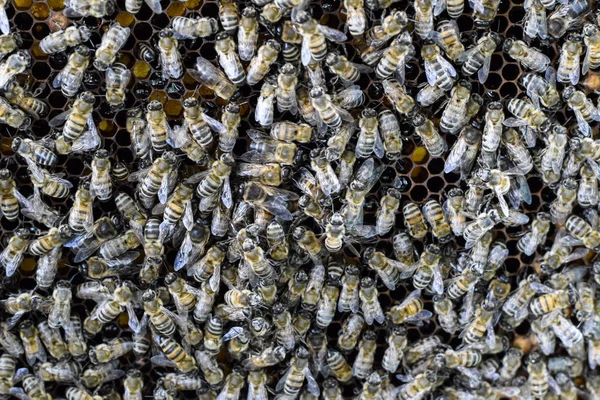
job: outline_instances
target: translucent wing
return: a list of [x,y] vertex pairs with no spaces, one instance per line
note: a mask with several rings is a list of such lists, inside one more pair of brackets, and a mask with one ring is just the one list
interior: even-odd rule
[[71,113],[73,109],[68,109],[59,114],[50,120],[48,124],[51,127],[55,127],[63,124]]
[[461,64],[465,62],[466,60],[474,55],[475,51],[478,51],[479,47],[477,46],[476,46],[469,49],[467,50],[460,55],[457,60],[457,64]]
[[304,371],[305,377],[307,381],[307,388],[310,393],[317,397],[320,395],[320,392],[318,384],[310,371],[308,367],[306,367]]
[[444,0],[437,0],[435,3],[434,12],[434,16],[439,16],[446,8],[446,1]]
[[276,387],[276,391],[282,391],[284,387],[288,377],[291,371],[291,368],[289,368],[286,373],[282,376],[278,382]]
[[343,42],[347,40],[347,36],[342,32],[336,29],[334,29],[324,25],[319,25],[319,29],[323,35],[324,36],[328,39],[335,42]]
[[159,0],[145,0],[146,3],[152,11],[156,14],[161,14],[163,10]]
[[194,221],[194,217],[191,202],[192,201],[188,201],[186,204],[182,221],[185,227],[188,231],[191,231],[193,227]]
[[580,60],[577,60],[575,65],[572,69],[569,75],[570,81],[572,84],[573,85],[577,85],[579,81],[580,77],[580,69],[578,61]]
[[433,276],[432,289],[434,293],[441,294],[443,293],[444,286],[443,283],[443,279],[439,265],[433,268]]
[[441,65],[445,72],[449,74],[451,77],[456,78],[457,74],[455,69],[450,62],[446,60],[443,56],[439,55],[437,58],[437,60]]
[[591,46],[587,46],[587,50],[585,55],[584,58],[581,71],[583,75],[586,75],[588,71],[590,66],[591,52]]
[[454,145],[451,150],[446,161],[444,171],[445,173],[449,173],[453,171],[458,168],[463,160],[463,157],[467,149],[467,143],[463,136],[461,136]]
[[417,289],[408,294],[408,295],[400,305],[399,307],[403,307],[405,306],[411,301],[415,299],[420,297],[421,293],[421,291]]
[[223,202],[224,205],[229,209],[233,206],[233,202],[229,176],[226,176],[223,182],[221,198]]
[[203,119],[207,124],[213,131],[218,133],[221,134],[225,133],[227,130],[223,124],[219,121],[211,117],[204,113],[201,114],[201,115]]
[[432,86],[435,86],[437,79],[437,74],[436,70],[433,66],[432,63],[426,61],[424,65],[425,65],[425,70],[428,83]]
[[587,122],[580,111],[576,109],[573,110],[578,124],[578,127],[581,133],[585,136],[590,136],[591,130],[589,123]]
[[1,10],[0,8],[0,32],[1,30],[4,35],[9,35],[10,33],[10,24],[7,16],[6,11],[3,7]]
[[74,141],[71,147],[71,151],[78,153],[83,152],[87,152],[95,149],[99,147],[101,143],[101,138],[99,134],[96,126],[91,115],[89,115],[87,123],[88,129],[79,137]]
[[488,77],[491,63],[491,54],[484,59],[484,60],[481,68],[479,69],[478,74],[478,78],[480,82],[482,84],[486,82]]
[[385,154],[384,146],[379,131],[375,131],[375,135],[374,154],[379,158],[383,158]]
[[301,56],[302,64],[306,66],[307,65],[311,62],[312,58],[312,54],[311,52],[308,44],[309,40],[308,38],[304,37],[302,41],[301,50]]
[[508,127],[518,127],[525,126],[527,125],[527,121],[525,120],[512,117],[508,118],[506,118],[503,122],[504,125]]

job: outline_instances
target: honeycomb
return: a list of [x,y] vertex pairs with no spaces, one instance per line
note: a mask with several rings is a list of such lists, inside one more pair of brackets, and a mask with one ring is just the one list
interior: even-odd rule
[[[94,111],[93,116],[112,160],[126,163],[132,171],[139,167],[134,157],[129,134],[126,130],[126,109],[156,100],[162,103],[170,120],[180,120],[182,116],[181,100],[189,96],[200,96],[215,108],[225,103],[187,74],[179,81],[164,81],[156,66],[139,59],[137,52],[140,44],[154,45],[157,32],[169,25],[170,18],[177,16],[217,16],[218,4],[216,0],[161,1],[166,12],[156,15],[144,4],[136,16],[125,11],[124,0],[117,0],[114,15],[103,20],[89,17],[74,20],[89,27],[93,32],[90,43],[97,48],[103,31],[114,21],[132,29],[131,35],[117,59],[133,71],[124,109],[113,111],[104,103]],[[22,36],[23,44],[21,48],[29,51],[33,60],[28,73],[17,76],[20,83],[40,92],[38,96],[50,106],[49,119],[71,107],[71,102],[52,86],[52,80],[68,61],[65,53],[46,55],[39,48],[39,41],[66,22],[61,12],[64,8],[63,0],[36,2],[32,0],[13,0],[5,6],[12,28]],[[365,208],[365,224],[375,223],[374,215],[384,188],[395,186],[401,189],[404,202],[409,200],[421,205],[431,198],[442,202],[449,189],[459,186],[459,174],[443,174],[445,158],[431,158],[423,146],[412,134],[412,127],[408,121],[401,121],[404,145],[403,156],[399,161],[388,165],[379,182],[368,197]],[[524,92],[518,81],[523,72],[521,66],[502,51],[501,45],[493,55],[489,77],[483,86],[475,79],[469,79],[475,93],[491,98],[508,99],[520,96]],[[518,235],[525,227],[494,229],[495,240],[505,242],[511,254],[505,263],[505,270],[514,288],[522,275],[535,272],[535,262],[541,255],[539,250],[534,256],[526,256],[517,250]],[[1,164],[11,170],[22,194],[29,197],[33,192],[25,162],[11,151],[11,138],[19,134],[12,128],[4,126],[0,141]],[[522,36],[522,21],[525,14],[523,0],[502,1],[491,29],[506,38]],[[240,137],[233,152],[238,156],[245,152],[249,141],[244,132],[255,125],[252,119],[260,85],[250,87],[246,85],[241,90],[241,116]],[[17,273],[10,278],[4,278],[0,290],[0,299],[14,292],[35,289],[35,260],[27,256]],[[179,49],[186,68],[193,68],[196,57],[200,55],[217,65],[214,37],[181,41]],[[338,0],[311,3],[313,17],[329,27],[343,29],[345,13]],[[60,156],[55,172],[62,173],[76,186],[80,178],[90,174],[91,156],[81,157]],[[528,179],[533,199],[530,205],[524,204],[525,212],[531,216],[543,209],[555,198],[554,190],[546,186],[539,177],[529,174]],[[150,396],[157,380],[166,373],[166,369],[154,366],[147,360],[138,363],[132,358],[124,357],[120,359],[122,369],[137,367],[144,373],[144,394]],[[435,318],[421,326],[408,326],[408,339],[411,343],[425,336],[440,335],[444,342],[456,347],[461,341],[444,332]],[[363,107],[391,108],[380,83],[371,81],[364,73],[358,83],[368,98]],[[115,322],[107,324],[98,335],[90,338],[89,345],[93,346],[128,333],[126,318],[118,318]],[[2,247],[17,228],[26,227],[36,232],[44,228],[21,217],[16,221],[0,220]],[[390,292],[379,282],[379,300],[384,309],[404,299],[411,289],[404,286]],[[86,280],[66,256],[60,263],[56,280],[65,279],[76,285]],[[90,67],[85,75],[83,88],[103,97],[104,77]],[[416,95],[416,88],[426,80],[419,62],[410,62],[407,71],[407,85]],[[464,13],[457,21],[461,32],[477,31],[472,19],[470,5],[466,1]],[[36,120],[31,130],[34,139],[41,139],[53,133],[45,120]],[[529,323],[525,322],[513,332],[498,332],[513,341],[528,337]],[[94,304],[74,298],[73,313],[83,318],[89,313]],[[112,199],[108,202],[96,203],[94,218],[117,212]],[[335,344],[342,321],[339,312],[327,330],[328,341]],[[349,41],[337,47],[352,61],[362,63],[353,43]],[[381,360],[385,348],[385,327],[379,327],[376,360]],[[53,200],[48,203],[64,214],[72,207],[72,198],[63,201]],[[47,383],[47,391],[55,398],[64,396],[64,386]],[[389,9],[404,9],[409,16],[414,14],[412,2],[401,1],[392,5]],[[377,248],[390,254],[391,232],[376,243]],[[555,62],[559,55],[555,43],[544,48],[544,52]],[[116,185],[115,190],[134,195],[134,189],[126,184]],[[172,265],[177,249],[166,248],[167,265]],[[345,386],[344,396],[355,395],[359,386]],[[122,383],[118,380],[104,386],[113,387],[117,393],[122,393]],[[344,251],[349,263],[360,263],[350,251]],[[563,109],[555,116],[563,124],[568,117]],[[425,308],[433,311],[431,296],[425,296]],[[375,20],[382,18],[382,11],[373,11],[369,17]],[[444,135],[450,149],[456,138],[452,135]],[[187,398],[198,398],[194,392],[181,392]],[[402,218],[399,213],[395,224],[403,226]],[[273,34],[267,31],[261,31],[266,39]],[[551,230],[546,244],[551,244],[553,235]],[[417,250],[422,251],[423,243],[416,242]],[[415,42],[416,52],[420,53],[420,42]],[[353,354],[346,359],[351,364],[354,359]],[[432,241],[428,233],[425,243]],[[401,383],[393,377],[394,384]]]

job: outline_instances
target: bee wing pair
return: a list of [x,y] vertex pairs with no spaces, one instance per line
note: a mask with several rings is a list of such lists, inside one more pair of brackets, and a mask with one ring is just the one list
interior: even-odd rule
[[[318,24],[319,30],[324,37],[329,40],[339,43],[347,41],[347,36],[342,32],[324,25]],[[302,64],[306,66],[312,61],[312,53],[309,46],[310,37],[307,35],[303,37],[301,48],[301,56]]]

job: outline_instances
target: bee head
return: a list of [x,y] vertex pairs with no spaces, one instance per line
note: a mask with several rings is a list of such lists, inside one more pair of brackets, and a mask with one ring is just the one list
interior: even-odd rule
[[514,39],[510,38],[509,38],[504,41],[503,50],[505,52],[509,52],[512,47],[514,43]]
[[89,104],[92,104],[92,106],[95,102],[95,97],[91,92],[87,91],[85,91],[80,94],[79,98],[83,101]]
[[370,247],[365,250],[363,254],[363,257],[367,262],[372,259],[373,256],[376,251],[377,250],[373,247]]
[[174,33],[173,30],[169,29],[164,29],[158,33],[160,38],[173,37]]
[[218,33],[215,38],[218,41],[225,40],[231,37],[227,32],[223,31]]
[[142,372],[137,369],[131,369],[127,372],[127,376],[129,377],[136,378],[141,378],[142,376]]
[[299,11],[294,14],[292,14],[292,21],[295,23],[299,24],[303,24],[309,21],[310,17],[309,13],[306,11]]
[[317,86],[313,88],[312,88],[309,93],[310,97],[314,99],[314,98],[318,98],[324,96],[326,93],[325,89],[321,86]]
[[199,102],[196,98],[192,97],[191,97],[184,100],[183,105],[184,108],[188,108],[195,107],[199,105]]
[[340,58],[339,54],[332,52],[330,52],[327,56],[325,61],[328,66],[330,66],[335,64],[339,62]]
[[283,74],[289,75],[293,75],[296,74],[297,71],[295,66],[294,65],[290,63],[285,63],[281,68],[280,72]]
[[403,325],[394,325],[392,329],[393,334],[400,336],[406,336],[407,334],[407,330],[405,326]]
[[274,315],[278,315],[286,311],[286,307],[281,303],[276,303],[272,308],[272,312]]
[[157,100],[153,100],[148,103],[147,108],[148,111],[158,111],[163,109],[163,106],[161,102]]
[[437,381],[437,373],[433,371],[429,370],[425,372],[425,375],[428,381],[433,383]]
[[58,228],[59,234],[62,238],[69,238],[71,237],[73,233],[71,229],[68,225],[62,225]]
[[500,46],[502,43],[502,39],[500,35],[498,33],[494,32],[490,32],[489,36],[490,36],[492,40],[496,43],[496,46]]
[[23,41],[21,35],[17,33],[12,33],[12,36],[15,41],[15,42],[17,45],[17,47],[21,47],[23,45]]
[[596,25],[589,23],[588,23],[584,25],[583,30],[584,35],[589,37],[594,35],[598,33],[598,28]]
[[377,113],[374,109],[370,108],[365,108],[362,112],[362,117],[365,118],[375,118],[377,117]]
[[11,177],[11,172],[7,169],[4,169],[0,170],[0,179],[3,180],[10,179]]
[[94,155],[95,158],[102,159],[107,158],[109,155],[107,150],[105,149],[100,149],[96,151]]
[[150,289],[146,291],[145,291],[142,296],[142,301],[147,302],[149,302],[153,300],[157,297],[157,295],[155,291],[151,289]]
[[177,275],[171,272],[167,274],[164,279],[165,284],[169,285],[173,283],[173,282],[177,280]]
[[230,103],[228,104],[227,104],[226,108],[225,108],[227,112],[234,114],[239,114],[240,112],[240,108],[239,104],[234,103]]
[[571,86],[567,86],[563,91],[563,99],[566,100],[567,100],[572,97],[576,90],[575,87]]
[[249,6],[243,9],[241,14],[242,14],[243,17],[248,18],[256,18],[257,14],[257,10],[253,7]]
[[269,39],[266,43],[266,45],[270,47],[276,51],[279,52],[281,51],[281,44],[277,41],[273,39]]

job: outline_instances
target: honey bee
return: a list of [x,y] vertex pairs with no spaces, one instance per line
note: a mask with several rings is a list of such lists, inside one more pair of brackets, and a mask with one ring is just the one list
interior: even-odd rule
[[422,309],[424,304],[421,298],[421,290],[415,290],[407,295],[401,304],[392,307],[388,312],[389,316],[393,324],[414,323],[422,320],[431,318],[433,314],[430,311]]
[[432,228],[432,232],[435,237],[439,239],[441,243],[444,243],[450,239],[451,231],[450,225],[448,223],[442,210],[442,208],[438,202],[434,200],[429,200],[423,207],[423,214],[425,218],[428,223]]
[[128,132],[130,133],[131,141],[137,157],[144,158],[150,154],[151,144],[150,136],[147,134],[146,123],[143,111],[141,107],[136,107],[128,110],[127,115],[126,127]]
[[367,55],[370,50],[375,50],[379,48],[406,28],[409,22],[408,17],[405,11],[396,10],[389,15],[385,17],[380,25],[375,25],[367,31],[365,35],[367,44],[369,48],[361,53],[361,56],[366,63],[372,65],[365,60],[365,55]]
[[548,392],[550,375],[548,371],[547,366],[540,351],[539,350],[531,353],[528,357],[527,372],[528,370],[529,378],[528,383],[529,389],[533,396],[540,398],[545,396]]
[[262,127],[267,127],[272,125],[274,116],[274,103],[279,89],[275,80],[268,76],[263,83],[256,107],[255,112],[255,119]]
[[298,110],[298,107],[296,95],[296,87],[298,83],[297,73],[296,69],[292,64],[286,63],[280,70],[277,80],[278,86],[275,91],[276,94],[277,106],[279,112],[289,111],[293,114],[297,114]]
[[403,214],[406,227],[408,228],[411,236],[416,239],[421,239],[425,236],[428,231],[423,215],[417,206],[414,203],[410,202],[403,206]]
[[525,88],[529,97],[532,101],[535,107],[539,108],[541,103],[545,108],[553,109],[560,106],[561,100],[555,86],[556,76],[556,71],[552,68],[548,68],[545,78],[531,73],[524,75],[521,79],[521,83]]
[[367,24],[367,20],[364,8],[363,0],[345,0],[343,4],[346,11],[348,29],[352,36],[359,37],[363,35],[365,31]]
[[120,26],[117,22],[109,27],[102,37],[102,40],[95,53],[95,59],[93,63],[94,67],[100,71],[104,71],[114,63],[118,53],[128,39],[130,32],[130,28]]
[[25,229],[19,229],[11,236],[7,245],[0,254],[0,263],[4,266],[7,278],[13,275],[19,267],[24,258],[24,252],[28,249],[29,243],[29,232]]
[[171,26],[174,34],[173,36],[177,39],[191,39],[204,38],[212,35],[218,32],[218,24],[217,19],[205,17],[192,18],[181,16],[175,16],[171,21]]
[[258,38],[258,29],[257,12],[254,7],[245,7],[242,11],[237,34],[239,56],[242,61],[250,61],[255,55]]
[[108,158],[108,152],[103,149],[96,151],[92,164],[92,175],[89,187],[89,194],[92,199],[97,198],[103,201],[109,200],[112,195],[112,181],[110,175],[111,162]]
[[[431,33],[431,37],[439,47],[443,49],[446,54],[452,61],[456,62],[465,51],[464,45],[461,43],[459,35],[460,33],[458,26],[454,20],[448,21],[441,21],[438,23],[437,30]],[[445,5],[445,1],[436,3],[436,7]],[[463,1],[458,2],[462,5]]]
[[311,89],[310,94],[311,102],[316,112],[317,119],[320,123],[320,128],[322,131],[324,125],[331,128],[337,128],[341,125],[343,121],[352,122],[353,120],[352,116],[345,110],[332,102],[332,99],[330,95],[326,94],[324,87],[318,86]]
[[195,359],[185,351],[185,349],[174,340],[166,337],[155,335],[154,340],[160,350],[164,354],[151,357],[152,363],[161,366],[167,366],[171,367],[175,366],[180,372],[187,373],[197,369]]
[[597,69],[600,65],[599,53],[600,47],[600,34],[596,25],[590,24],[588,23],[583,26],[583,32],[584,36],[583,39],[587,49],[585,57],[582,66],[582,71],[583,75],[586,75],[589,69]]
[[545,242],[547,234],[550,228],[551,216],[547,213],[542,212],[537,215],[531,226],[531,230],[519,239],[517,246],[520,251],[527,255],[532,255],[536,250],[539,245]]
[[454,144],[446,161],[444,172],[449,173],[455,171],[457,168],[460,172],[461,178],[466,180],[474,164],[478,152],[481,145],[481,132],[475,128],[469,127],[465,127],[461,132],[458,141]]
[[372,70],[369,67],[349,62],[347,58],[337,53],[331,52],[325,57],[325,62],[329,67],[332,72],[344,82],[353,83],[357,81],[360,77],[360,72],[368,72]]
[[455,69],[440,53],[440,48],[434,43],[426,43],[421,50],[421,55],[423,59],[428,83],[433,86],[437,86],[444,90],[449,90],[452,88],[457,76]]
[[344,357],[341,353],[337,351],[332,349],[327,349],[327,362],[332,374],[338,381],[343,382],[349,382],[352,378],[352,370]]
[[28,373],[28,371],[23,370],[23,376],[19,376],[19,379],[22,379],[22,388],[18,388],[14,387],[9,390],[10,394],[16,397],[21,398],[29,398],[37,400],[48,400],[52,398],[46,391],[44,383],[40,378]]
[[[115,4],[111,1],[89,1],[67,0],[65,4],[66,9],[64,13],[76,17],[91,16],[97,18],[103,18],[103,17],[114,13],[115,9]],[[73,397],[70,397],[69,400],[74,400],[78,391],[76,388],[73,392]],[[83,391],[81,395],[88,396],[87,392]],[[89,399],[92,400],[92,396],[90,395]]]
[[13,108],[7,100],[3,98],[0,98],[0,122],[18,130],[24,130],[30,127],[32,122],[32,119],[19,109]]
[[407,400],[423,398],[425,396],[433,390],[434,386],[438,379],[437,375],[435,371],[427,371],[420,374],[413,378],[410,382],[403,385],[398,388],[398,398],[402,400]]
[[80,368],[78,364],[68,361],[61,361],[55,364],[48,362],[44,363],[39,366],[38,373],[39,378],[45,382],[53,381],[56,382],[64,382],[66,383],[74,381],[80,373]]
[[7,85],[12,79],[15,75],[22,73],[30,66],[31,62],[31,56],[27,52],[23,51],[17,51],[9,56],[9,57],[0,64],[0,88],[5,89]]
[[327,40],[340,43],[347,40],[346,35],[339,31],[321,24],[314,19],[305,11],[297,11],[292,17],[292,21],[296,26],[298,31],[302,36],[302,44],[301,57],[303,65],[308,65],[313,60],[318,62],[325,60],[327,53]]
[[85,46],[77,46],[74,52],[70,55],[66,65],[59,73],[52,82],[52,86],[56,88],[60,87],[63,94],[67,97],[72,97],[76,95],[80,87],[83,80],[84,74],[89,65],[89,61],[91,50]]
[[539,297],[537,297],[532,300],[529,305],[529,312],[536,317],[550,313],[556,310],[561,310],[569,306],[574,303],[574,293],[568,290],[555,290],[538,283],[532,282],[531,285],[534,290],[539,293],[544,293]]
[[82,25],[78,27],[70,26],[65,29],[51,34],[43,38],[40,42],[40,49],[47,54],[51,54],[65,51],[69,47],[74,47],[79,45],[84,42],[89,40],[91,33],[88,27]]
[[566,100],[569,107],[575,114],[579,130],[584,136],[589,136],[591,133],[590,123],[594,121],[600,121],[600,111],[595,107],[590,99],[582,92],[577,90],[574,87],[570,86],[564,89],[562,98]]
[[166,151],[163,155],[155,160],[151,167],[133,173],[129,176],[128,181],[133,182],[140,181],[137,190],[139,195],[139,199],[146,208],[150,208],[153,203],[154,196],[158,195],[158,198],[161,203],[165,203],[171,190],[171,184],[170,179],[176,172],[175,166],[176,162],[176,157],[174,153]]
[[44,101],[40,100],[26,92],[26,90],[13,80],[8,83],[5,89],[4,96],[7,101],[11,104],[17,106],[32,116],[33,118],[38,119],[44,116],[48,113],[49,107]]
[[281,392],[287,396],[294,396],[299,393],[305,380],[307,381],[307,390],[315,396],[319,396],[320,392],[319,387],[312,374],[309,368],[309,353],[307,349],[303,347],[298,347],[292,361],[289,369],[279,381],[276,387],[277,392]]
[[372,325],[374,320],[381,325],[385,319],[381,305],[377,297],[377,290],[375,286],[375,282],[372,278],[366,277],[360,280],[360,285],[359,296],[365,321],[368,325]]
[[598,182],[595,174],[592,168],[587,165],[583,165],[580,172],[581,178],[577,192],[577,201],[581,207],[588,207],[597,205],[599,201]]
[[511,99],[508,104],[508,111],[515,115],[515,118],[508,118],[504,120],[504,125],[510,127],[515,127],[526,126],[531,129],[538,130],[544,133],[549,130],[551,125],[550,121],[544,113],[527,100],[523,99]]
[[562,45],[556,77],[557,81],[561,83],[576,85],[579,81],[580,75],[580,60],[583,50],[582,40],[580,36],[574,35],[570,35]]
[[27,320],[19,325],[19,335],[21,339],[27,362],[32,366],[38,360],[43,363],[47,361],[47,354],[44,347],[41,342],[38,329],[35,326],[32,321]]
[[508,129],[503,132],[502,138],[509,157],[515,166],[514,168],[520,173],[524,174],[530,171],[533,167],[533,159],[530,153],[522,142],[518,133],[513,129]]
[[16,188],[16,184],[9,170],[3,169],[0,172],[0,214],[10,221],[18,220],[20,205],[28,205],[28,201],[24,196],[20,194]]
[[[63,245],[71,236],[72,232],[68,225],[62,225],[58,228],[52,228],[44,235],[31,242],[28,249],[29,252],[34,255],[41,255],[49,252],[55,248]],[[25,238],[17,234],[13,245],[9,245],[6,249],[12,249],[7,252],[6,257],[9,258],[13,258],[17,255],[13,255],[16,250],[13,246],[17,247],[25,244],[21,241]]]
[[253,57],[248,68],[247,73],[246,80],[249,85],[252,86],[260,82],[266,75],[269,72],[272,65],[276,60],[281,49],[281,45],[277,41],[270,39],[262,46],[257,50],[257,55]]
[[400,205],[401,193],[395,189],[389,189],[387,194],[383,196],[380,202],[380,207],[376,214],[376,229],[378,235],[382,236],[388,233],[392,228],[395,222],[395,215]]
[[240,18],[237,4],[230,0],[220,0],[219,3],[219,19],[224,30],[228,32],[235,31],[238,27],[239,22]]
[[432,157],[439,157],[448,149],[446,141],[438,132],[433,122],[422,114],[416,114],[411,121],[415,128],[415,133],[417,134]]
[[430,38],[434,29],[434,15],[433,11],[435,5],[438,5],[429,0],[415,0],[414,4],[415,14],[415,31],[420,38],[424,40]]
[[[11,53],[20,47],[24,43],[20,35],[16,33],[9,33],[11,32],[1,35],[0,35],[0,59],[4,58],[7,55]],[[2,18],[0,15],[0,19]]]
[[118,63],[106,69],[106,99],[109,104],[114,107],[119,107],[124,103],[127,86],[131,78],[131,71],[123,64]]
[[9,326],[4,322],[0,324],[0,344],[3,348],[6,353],[16,358],[18,358],[24,354],[24,350],[18,337],[13,333],[9,331]]
[[551,61],[548,56],[536,49],[528,46],[525,42],[509,38],[505,42],[503,48],[504,52],[508,53],[511,57],[518,61],[526,68],[538,72],[546,72]]
[[209,61],[202,57],[198,57],[196,61],[196,65],[194,70],[188,70],[191,76],[214,92],[215,94],[223,99],[228,100],[233,96],[237,89],[235,85],[231,83],[223,71],[216,67]]
[[571,215],[567,220],[565,226],[569,234],[561,239],[561,243],[567,245],[578,245],[583,244],[586,248],[594,250],[600,246],[600,234],[595,227],[593,227],[584,219],[576,215]]
[[219,33],[216,37],[215,49],[219,57],[219,62],[223,70],[230,80],[236,85],[245,82],[246,74],[236,52],[235,43],[231,37],[226,33]]

